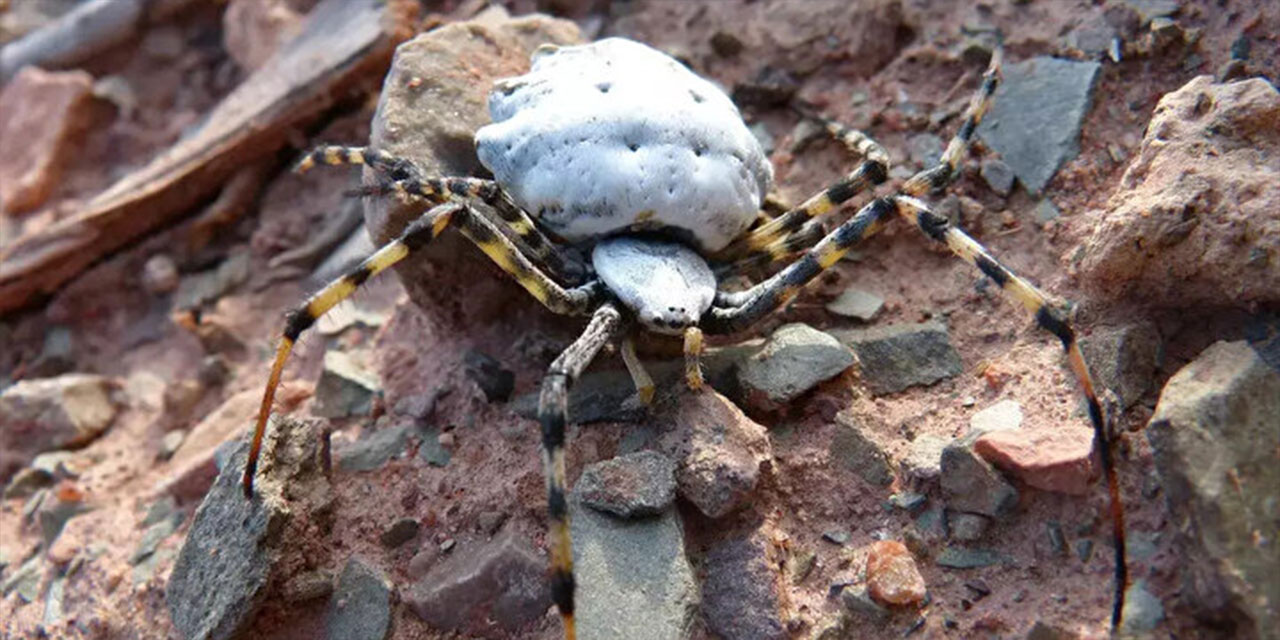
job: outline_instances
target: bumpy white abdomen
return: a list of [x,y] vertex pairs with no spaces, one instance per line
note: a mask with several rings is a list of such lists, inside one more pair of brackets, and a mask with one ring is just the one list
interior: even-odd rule
[[703,251],[717,251],[752,224],[772,180],[772,167],[735,106],[722,91],[665,54],[630,40],[612,38],[581,46],[539,49],[528,74],[498,82],[488,98],[492,122],[476,133],[478,156],[518,205],[539,218],[552,231],[573,243],[625,231],[664,228],[693,241]]

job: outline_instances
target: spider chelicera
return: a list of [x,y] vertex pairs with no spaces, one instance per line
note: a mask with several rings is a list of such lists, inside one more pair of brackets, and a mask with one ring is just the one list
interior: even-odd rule
[[[538,407],[550,521],[551,588],[568,638],[574,638],[574,584],[566,491],[564,447],[568,388],[606,344],[621,337],[621,353],[642,401],[652,400],[654,385],[634,353],[632,330],[683,336],[686,384],[694,391],[704,387],[699,361],[704,334],[738,333],[792,299],[803,287],[897,215],[981,271],[1033,315],[1038,325],[1058,337],[1085,396],[1112,502],[1117,577],[1111,624],[1118,625],[1126,579],[1121,505],[1101,406],[1071,325],[1039,289],[1000,264],[986,249],[919,199],[946,187],[954,178],[998,84],[1001,54],[998,49],[939,163],[912,176],[894,194],[874,199],[828,234],[818,217],[887,179],[889,159],[884,149],[865,134],[824,119],[827,130],[861,160],[854,170],[800,205],[772,218],[760,211],[772,182],[772,166],[727,95],[668,56],[637,42],[615,38],[580,46],[539,48],[528,75],[498,81],[489,98],[493,122],[476,132],[477,154],[496,179],[427,176],[411,162],[371,148],[324,146],[309,153],[297,167],[302,172],[319,163],[367,165],[381,177],[370,193],[393,193],[431,205],[401,235],[289,313],[261,405],[242,482],[251,497],[258,454],[283,366],[295,342],[317,319],[369,279],[426,246],[449,227],[456,228],[553,313],[590,317],[585,330],[550,366],[542,384]],[[783,268],[746,290],[726,291],[717,286],[727,278],[771,264]],[[591,250],[587,261],[565,247]]]

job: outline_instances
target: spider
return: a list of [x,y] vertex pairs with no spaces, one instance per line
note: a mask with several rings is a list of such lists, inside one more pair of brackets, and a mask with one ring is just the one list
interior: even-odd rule
[[[827,130],[861,160],[854,170],[801,204],[772,218],[760,210],[772,183],[772,166],[725,93],[663,53],[629,40],[614,38],[579,46],[538,48],[528,74],[497,82],[488,99],[493,122],[476,132],[477,154],[496,179],[427,176],[410,161],[371,148],[320,146],[305,156],[296,169],[303,172],[317,165],[366,165],[381,177],[367,193],[394,193],[403,198],[425,200],[431,207],[392,241],[288,314],[258,415],[243,478],[245,496],[252,496],[257,458],[284,363],[300,334],[367,280],[423,248],[451,226],[458,230],[553,313],[590,317],[582,334],[552,362],[541,385],[538,410],[550,524],[550,573],[552,596],[562,618],[566,638],[574,638],[574,581],[566,496],[565,433],[569,387],[608,342],[621,338],[621,354],[643,402],[653,399],[654,384],[635,354],[633,330],[683,337],[686,385],[695,392],[704,386],[699,360],[705,334],[736,334],[777,309],[864,239],[898,216],[978,269],[1033,315],[1038,325],[1060,339],[1070,367],[1083,392],[1112,502],[1116,569],[1112,626],[1119,625],[1126,579],[1121,503],[1101,406],[1071,325],[1036,286],[1011,272],[978,243],[919,199],[951,184],[999,82],[1001,53],[998,48],[939,163],[910,177],[894,194],[873,199],[830,233],[824,233],[820,217],[887,179],[889,154],[867,135],[823,118]],[[782,267],[773,275],[740,292],[721,289],[718,283],[761,266]],[[572,249],[590,250],[589,261]]]

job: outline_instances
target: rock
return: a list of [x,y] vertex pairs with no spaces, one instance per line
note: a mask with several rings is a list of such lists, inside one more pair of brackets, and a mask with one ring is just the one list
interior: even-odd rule
[[299,33],[305,17],[293,9],[287,0],[231,0],[223,13],[223,31],[224,49],[244,72],[256,71],[268,61],[279,47]]
[[70,162],[84,135],[92,123],[92,76],[83,71],[48,72],[32,66],[21,69],[0,91],[0,139],[5,141],[6,152],[0,159],[0,211],[11,214],[31,211],[43,205],[60,181],[64,165]]
[[406,517],[398,519],[389,526],[380,536],[380,540],[383,545],[388,548],[396,548],[411,540],[416,537],[420,529],[420,524],[418,520],[413,518]]
[[1069,554],[1064,531],[1061,523],[1055,520],[1050,520],[1045,523],[1046,527],[1046,534],[1048,538],[1050,547],[1057,555],[1065,557]]
[[856,619],[874,623],[881,623],[889,618],[890,612],[872,598],[866,586],[849,586],[842,590],[840,596],[844,611]]
[[907,141],[908,156],[913,163],[922,168],[932,167],[938,164],[944,149],[944,141],[936,135],[931,133],[921,133],[910,137]]
[[551,603],[544,560],[533,550],[528,542],[517,538],[511,527],[490,542],[472,546],[432,567],[424,577],[414,583],[403,595],[403,600],[417,616],[436,629],[474,635],[492,635],[497,629],[514,630],[543,617]]
[[1161,600],[1147,589],[1146,580],[1139,579],[1129,586],[1125,595],[1125,604],[1122,614],[1121,632],[1144,634],[1152,632],[1164,618],[1164,610]]
[[981,549],[970,549],[955,547],[946,547],[935,559],[935,563],[940,566],[949,568],[960,569],[978,568],[1000,564],[1005,561],[1004,557],[996,551]]
[[977,514],[961,512],[953,512],[946,517],[951,539],[963,542],[973,542],[982,538],[990,524],[990,518]]
[[1073,632],[1066,629],[1037,620],[1028,632],[1026,636],[1026,640],[1079,640],[1080,636]]
[[69,520],[93,509],[86,502],[84,493],[70,482],[65,482],[49,491],[45,499],[41,500],[34,514],[40,533],[44,548],[48,549],[58,537]]
[[980,175],[989,187],[999,195],[1007,197],[1012,192],[1016,177],[1012,169],[1002,161],[998,159],[991,158],[983,161],[980,170]]
[[70,329],[64,326],[52,326],[46,330],[41,352],[27,370],[27,376],[30,378],[59,376],[72,370],[76,364],[75,360],[74,337]]
[[1069,46],[1082,52],[1091,58],[1096,59],[1111,54],[1114,42],[1121,36],[1102,14],[1095,14],[1087,18],[1067,35],[1067,42]]
[[389,634],[391,619],[391,593],[389,584],[379,571],[369,566],[357,557],[352,556],[347,562],[330,597],[325,616],[325,625],[328,638],[340,638],[354,640],[381,640]]
[[1079,152],[1078,141],[1083,119],[1090,107],[1093,89],[1101,65],[1096,62],[1081,62],[1041,56],[1007,65],[1003,71],[1003,80],[995,95],[992,107],[978,128],[978,133],[991,148],[999,153],[1028,191],[1034,194],[1041,192],[1062,164],[1074,158]]
[[1160,335],[1154,324],[1148,321],[1119,326],[1095,328],[1089,336],[1080,340],[1080,346],[1098,385],[1102,388],[1114,391],[1120,398],[1125,408],[1131,408],[1152,388],[1162,356],[1163,347]]
[[820,383],[839,374],[853,364],[853,356],[835,337],[802,324],[795,323],[785,325],[774,331],[762,350],[747,359],[738,370],[738,378],[750,404],[764,410],[776,409],[802,395]]
[[117,385],[112,379],[90,374],[67,374],[54,378],[19,381],[0,393],[0,481],[6,481],[38,454],[48,451],[83,446],[103,433],[115,417],[118,408],[110,393]]
[[240,478],[249,446],[239,442],[229,464],[225,465],[197,511],[167,582],[165,598],[175,629],[187,640],[228,640],[240,634],[252,620],[266,596],[281,546],[295,543],[292,536],[282,536],[292,517],[308,518],[326,508],[330,500],[329,485],[317,461],[319,440],[314,424],[284,418],[264,438],[262,463],[256,479],[254,498],[245,499]]
[[926,596],[926,586],[913,558],[905,546],[901,542],[886,540],[873,543],[868,552],[866,563],[866,579],[870,596],[881,604],[902,606],[920,604]]
[[1038,202],[1033,210],[1033,217],[1038,224],[1044,225],[1060,217],[1061,213],[1057,206],[1047,197]]
[[927,543],[939,543],[947,537],[947,518],[945,509],[939,505],[935,505],[924,511],[914,519],[913,523],[915,532]]
[[828,135],[822,124],[810,118],[803,118],[798,121],[789,134],[790,144],[788,148],[793,155],[803,152],[808,146],[816,141],[824,138]]
[[[172,295],[172,304],[174,309],[195,309],[210,305],[226,294],[248,281],[252,266],[250,252],[246,250],[233,250],[217,267],[189,275],[181,279],[177,289]],[[217,321],[211,326],[206,327],[213,318],[207,317],[202,318],[200,326],[206,333],[200,336],[207,348],[211,351],[221,351],[241,348],[234,345],[239,340]]]
[[900,324],[856,330],[832,332],[854,352],[864,382],[874,395],[883,395],[898,392],[915,385],[928,385],[942,379],[958,375],[963,369],[960,359],[950,342],[946,327],[940,323],[932,322],[920,324]]
[[[371,146],[413,161],[428,175],[483,175],[475,149],[474,132],[490,120],[486,99],[496,80],[526,73],[532,51],[541,44],[574,44],[582,38],[575,23],[536,15],[527,17],[451,23],[428,31],[399,46],[385,79],[370,137]],[[464,322],[498,320],[512,304],[531,305],[527,292],[498,269],[466,239],[455,233],[447,233],[410,259],[395,266],[413,302],[439,318],[459,318]],[[377,245],[393,239],[424,210],[421,204],[404,204],[393,198],[372,198],[365,201],[365,223]],[[442,278],[442,274],[467,274],[467,278]],[[372,172],[366,171],[366,180],[372,180]]]
[[676,462],[676,481],[679,494],[691,502],[708,517],[719,518],[739,508],[753,493],[758,479],[761,464],[772,456],[772,452],[765,428],[747,417],[731,402],[713,390],[707,389],[697,393],[683,393],[676,397],[663,419],[669,425],[660,438],[660,448]]
[[823,539],[834,544],[842,546],[848,542],[850,538],[850,534],[847,530],[837,529],[825,531],[822,535]]
[[976,412],[970,419],[970,433],[984,433],[996,431],[1019,429],[1023,420],[1023,414],[1019,403],[1012,400],[1003,400],[991,406]]
[[177,501],[171,496],[165,496],[161,497],[151,504],[145,515],[139,523],[139,527],[148,527],[167,520],[176,520],[179,524],[183,519],[183,514],[177,510]]
[[906,493],[895,493],[890,496],[888,503],[892,506],[910,512],[914,512],[922,508],[927,502],[927,497],[920,493],[908,492]]
[[160,520],[146,529],[137,547],[129,559],[130,563],[136,565],[154,553],[163,541],[175,532],[178,523],[171,518]]
[[367,432],[359,439],[352,443],[335,448],[334,455],[339,469],[350,472],[372,471],[407,452],[412,438],[418,436],[421,440],[420,450],[438,448],[438,440],[433,437],[426,437],[423,431],[417,428],[412,420],[402,420],[390,425]]
[[882,445],[868,435],[865,428],[854,413],[846,410],[837,414],[835,430],[830,449],[831,458],[845,468],[855,472],[867,482],[875,486],[887,486],[893,482],[892,468]]
[[666,510],[674,501],[675,487],[675,465],[670,459],[659,453],[651,451],[641,451],[590,465],[584,468],[573,491],[579,493],[583,504],[599,511],[612,513],[624,518],[657,515]]
[[[580,377],[570,389],[568,404],[568,414],[572,423],[585,424],[596,422],[635,422],[645,416],[646,412],[640,404],[631,400],[636,395],[634,385],[627,371],[591,371]],[[538,392],[534,391],[518,397],[509,405],[516,414],[537,420]],[[663,388],[662,368],[646,365],[659,389]]]
[[575,603],[579,637],[587,638],[621,638],[682,640],[687,637],[697,613],[698,586],[686,555],[681,519],[675,509],[665,509],[659,516],[624,520],[583,506],[580,479],[570,503],[575,576],[579,586]]
[[826,309],[834,314],[867,322],[872,320],[884,306],[884,299],[872,293],[851,287],[844,290],[837,298],[826,304]]
[[160,490],[182,501],[200,499],[210,488],[218,474],[215,455],[219,447],[243,433],[251,427],[262,397],[262,391],[258,389],[247,389],[231,397],[192,428],[170,459],[169,465],[172,470],[162,484]]
[[130,573],[131,584],[137,589],[143,588],[149,584],[160,566],[169,562],[175,556],[175,550],[168,548],[163,548],[150,555],[133,567]]
[[285,601],[291,603],[297,603],[306,602],[329,596],[334,590],[332,575],[320,569],[299,574],[290,579],[283,587],[282,594]]
[[347,353],[336,351],[328,351],[324,358],[324,369],[315,387],[315,405],[312,410],[314,414],[321,417],[334,418],[369,415],[372,410],[373,398],[381,391],[381,384],[377,376],[360,365]]
[[1047,491],[1077,495],[1086,495],[1095,472],[1092,460],[1093,446],[1093,431],[1082,426],[1036,428],[1028,430],[1018,429],[988,432],[980,436],[974,444],[974,450],[984,459],[1033,487]]
[[469,350],[463,355],[464,369],[467,374],[480,388],[490,402],[505,402],[509,399],[514,388],[515,376],[513,372],[502,367],[501,363],[487,354],[474,350]]
[[1280,91],[1261,78],[1216,85],[1209,76],[1200,76],[1160,100],[1139,149],[1085,244],[1079,269],[1087,284],[1098,292],[1111,297],[1133,296],[1164,307],[1261,304],[1280,302],[1280,132],[1274,124],[1280,119]]
[[157,452],[157,457],[161,460],[167,460],[171,458],[181,446],[187,435],[185,431],[181,430],[174,430],[166,433],[161,439],[159,450]]
[[762,122],[756,122],[747,128],[759,144],[764,155],[768,156],[772,153],[776,146],[776,141],[774,137],[770,132],[768,127]]
[[1003,516],[1017,503],[1018,493],[991,465],[973,451],[967,438],[952,442],[942,452],[940,483],[947,508],[957,511],[976,513],[993,517]]
[[19,598],[28,603],[38,598],[40,586],[44,572],[41,554],[35,554],[10,575],[0,587],[0,591],[6,596],[15,590]]
[[931,481],[937,479],[941,472],[941,459],[944,448],[950,443],[951,439],[928,435],[921,435],[909,444],[906,453],[899,464],[903,476],[919,481]]
[[3,492],[3,499],[26,498],[34,494],[37,490],[52,486],[55,481],[54,475],[46,470],[27,467],[20,470],[13,476]]
[[714,52],[721,57],[730,57],[735,56],[743,50],[745,45],[738,37],[731,33],[726,31],[716,31],[711,37],[709,42]]
[[1255,541],[1280,539],[1274,504],[1274,488],[1280,485],[1280,466],[1276,466],[1274,443],[1280,441],[1280,373],[1269,367],[1246,342],[1217,342],[1168,380],[1146,431],[1169,510],[1171,529],[1179,533],[1175,539],[1183,567],[1185,601],[1193,603],[1199,616],[1216,622],[1233,623],[1239,636],[1248,637],[1253,630],[1275,629],[1273,622],[1280,616],[1280,581],[1276,580],[1275,568],[1280,565],[1280,550],[1274,545],[1260,545]]
[[1086,538],[1078,540],[1074,544],[1076,555],[1082,563],[1087,563],[1091,559],[1094,544],[1092,540]]
[[153,295],[162,295],[170,293],[176,290],[180,283],[178,269],[172,258],[165,254],[157,254],[149,258],[144,265],[141,277],[143,288]]
[[704,560],[701,609],[709,630],[720,638],[780,640],[788,637],[781,610],[782,589],[780,576],[774,569],[782,564],[774,559],[775,551],[760,531],[748,536],[733,538],[715,543],[708,550]]

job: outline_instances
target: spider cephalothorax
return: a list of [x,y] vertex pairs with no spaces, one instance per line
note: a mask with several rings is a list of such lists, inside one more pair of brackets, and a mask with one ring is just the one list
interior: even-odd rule
[[[629,331],[637,330],[684,336],[687,384],[695,390],[703,386],[698,360],[704,332],[725,334],[743,330],[785,303],[861,241],[898,216],[989,277],[1061,341],[1086,398],[1112,500],[1117,573],[1112,625],[1118,624],[1125,582],[1123,529],[1118,492],[1101,409],[1072,328],[1041,291],[1000,264],[989,252],[918,198],[945,188],[953,179],[998,83],[999,50],[939,163],[911,177],[892,195],[874,199],[828,234],[817,218],[886,179],[888,156],[880,146],[860,132],[824,120],[827,129],[861,159],[856,169],[798,206],[772,218],[759,211],[772,180],[772,167],[731,101],[721,90],[662,53],[629,40],[610,39],[583,46],[539,48],[529,74],[498,82],[490,96],[491,123],[476,134],[478,155],[496,179],[426,176],[411,162],[368,148],[320,147],[303,158],[300,171],[317,164],[366,164],[383,177],[379,188],[432,205],[394,240],[290,313],[263,400],[243,483],[251,495],[257,455],[283,365],[295,341],[318,318],[368,279],[423,247],[453,225],[546,307],[559,314],[591,316],[585,331],[550,366],[542,385],[539,408],[551,527],[552,595],[563,617],[566,637],[574,637],[574,588],[565,487],[564,439],[568,388],[607,342],[622,338],[622,354],[643,402],[653,398],[653,383],[636,358]],[[781,266],[774,275],[742,291],[723,291],[721,281],[763,265]],[[483,211],[468,205],[477,199],[491,206]]]

